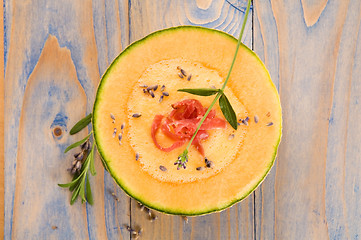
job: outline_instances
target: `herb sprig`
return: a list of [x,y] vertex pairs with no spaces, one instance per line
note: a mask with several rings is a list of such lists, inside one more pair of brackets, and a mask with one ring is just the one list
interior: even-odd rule
[[220,89],[204,88],[186,89],[180,89],[177,91],[186,92],[194,95],[205,96],[210,96],[216,94],[216,96],[209,107],[201,120],[198,125],[197,128],[189,142],[185,150],[179,155],[177,161],[173,164],[178,165],[177,169],[184,168],[185,170],[188,159],[188,155],[189,149],[193,141],[201,126],[205,120],[212,108],[218,100],[221,110],[223,114],[226,119],[235,130],[237,130],[237,118],[234,110],[224,92],[224,90],[228,82],[230,76],[237,56],[244,30],[247,21],[249,10],[250,10],[251,0],[248,0],[248,2],[244,20],[242,26],[240,34],[238,40],[235,53],[229,70],[227,76],[223,85]]
[[[85,138],[71,145],[65,149],[65,153],[74,148],[80,146],[82,151],[74,156],[75,158],[73,166],[71,172],[75,174],[71,182],[64,184],[58,184],[59,187],[68,188],[73,193],[70,202],[71,206],[80,195],[82,203],[87,202],[92,205],[93,201],[92,193],[89,180],[89,173],[94,176],[96,173],[94,163],[94,157],[95,145],[90,146],[90,138],[93,132],[90,132]],[[70,130],[70,134],[72,135],[78,132],[87,126],[91,121],[92,114],[89,114],[74,125],[74,127]]]

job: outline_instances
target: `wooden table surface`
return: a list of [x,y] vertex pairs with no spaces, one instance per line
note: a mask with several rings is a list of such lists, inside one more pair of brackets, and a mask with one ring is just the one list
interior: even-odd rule
[[[280,94],[284,121],[283,135],[276,162],[269,175],[260,187],[245,200],[220,213],[190,218],[188,224],[180,216],[170,216],[159,213],[156,221],[150,222],[145,213],[140,211],[137,203],[126,196],[102,167],[98,156],[96,160],[97,175],[91,179],[95,201],[93,206],[77,203],[70,207],[68,190],[59,188],[56,183],[68,181],[70,176],[66,169],[70,166],[72,155],[63,153],[66,146],[83,137],[85,133],[69,137],[68,131],[74,123],[91,111],[98,82],[108,65],[128,44],[158,29],[181,25],[196,25],[223,30],[235,36],[239,34],[247,0],[5,0],[1,6],[2,69],[4,74],[0,84],[0,126],[0,159],[0,167],[5,169],[0,188],[4,194],[0,204],[4,239],[129,239],[130,235],[125,226],[143,227],[142,239],[361,239],[361,104],[361,0],[255,0],[247,23],[243,42],[254,50],[265,63]],[[59,126],[64,133],[57,138],[52,131]]]

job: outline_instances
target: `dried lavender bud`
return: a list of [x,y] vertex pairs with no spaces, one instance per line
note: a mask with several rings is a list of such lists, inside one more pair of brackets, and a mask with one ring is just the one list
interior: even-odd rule
[[121,146],[122,134],[121,132],[118,136],[119,143]]
[[74,154],[75,159],[78,160],[82,160],[84,156],[83,152],[78,152],[80,153]]
[[180,69],[180,71],[183,76],[187,76],[187,74],[185,70],[184,69]]
[[200,166],[202,167],[197,167],[196,170],[199,171],[205,170],[204,169],[204,167]]
[[188,78],[187,76],[187,81],[190,81],[192,76],[192,74],[189,74]]
[[134,118],[138,118],[141,117],[141,113],[135,113],[131,116]]
[[158,85],[154,85],[150,87],[154,90],[152,91],[156,91],[158,89]]
[[75,166],[78,160],[74,159],[76,160],[73,160],[72,164],[71,164],[73,168]]
[[82,145],[81,143],[81,146],[80,146],[83,151],[86,151],[90,149],[91,145],[92,144],[88,141],[90,140],[85,141]]
[[154,215],[150,217],[150,221],[152,222],[158,219],[159,218],[155,215]]
[[112,120],[115,120],[115,116],[111,113],[110,112],[110,116]]
[[153,99],[155,96],[152,90],[149,90],[149,93],[152,97]]
[[205,156],[205,163],[207,168],[213,168],[213,164],[214,165],[212,161],[209,161]]

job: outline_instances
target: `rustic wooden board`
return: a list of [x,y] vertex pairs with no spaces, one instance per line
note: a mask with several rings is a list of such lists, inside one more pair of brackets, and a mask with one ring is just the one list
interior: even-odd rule
[[360,118],[360,64],[361,38],[360,33],[361,1],[310,1],[255,1],[254,43],[255,49],[265,61],[273,79],[279,88],[283,108],[284,130],[276,166],[256,194],[256,239],[359,239],[361,225],[359,185],[361,181],[360,168],[360,125],[356,119]]
[[[4,59],[5,58],[1,57],[0,62],[0,69],[2,73],[0,77],[0,239],[4,239],[4,182],[4,128],[4,74]],[[0,26],[0,56],[4,56],[4,23],[5,22],[1,21]],[[4,15],[3,6],[2,4],[0,7],[0,19],[3,19]]]
[[[68,135],[70,127],[83,116],[91,110],[96,88],[101,75],[110,61],[121,48],[120,27],[120,19],[109,19],[109,24],[102,20],[102,16],[117,17],[110,14],[113,10],[117,15],[122,12],[123,5],[117,9],[110,6],[106,7],[105,2],[79,1],[56,2],[34,1],[25,2],[19,1],[5,1],[5,64],[6,68],[5,83],[5,160],[5,175],[6,181],[5,192],[5,237],[40,239],[75,239],[79,238],[102,239],[112,235],[129,237],[129,233],[122,227],[123,222],[129,223],[129,199],[125,196],[119,197],[126,204],[116,204],[108,189],[114,190],[115,184],[104,172],[98,158],[96,166],[98,174],[95,178],[91,178],[96,205],[92,207],[78,203],[74,206],[69,205],[70,194],[67,190],[58,188],[56,183],[69,181],[70,177],[66,170],[70,166],[71,154],[63,154],[65,147],[80,138],[84,133],[74,137]],[[53,139],[51,133],[54,127],[60,127],[63,131],[62,139]],[[32,209],[33,205],[46,206],[50,209],[46,211],[39,207]],[[43,188],[43,192],[34,197],[35,190]],[[57,52],[60,56],[67,55],[66,59],[60,62]],[[46,113],[45,117],[34,113]],[[33,138],[38,141],[35,148]],[[49,66],[48,61],[55,63]],[[35,163],[28,168],[31,162]],[[49,47],[44,46],[49,42]],[[26,216],[32,216],[31,220]]]
[[[73,153],[62,154],[66,146],[86,135],[86,129],[74,136],[67,134],[72,125],[91,110],[98,81],[110,63],[125,46],[155,30],[178,25],[197,25],[223,30],[237,36],[240,30],[246,4],[244,0],[164,0],[160,1],[142,0],[79,0],[49,1],[31,0],[25,1],[5,0],[1,10],[4,20],[1,27],[3,57],[1,63],[4,74],[0,84],[0,111],[4,110],[0,120],[0,142],[4,144],[4,150],[0,147],[0,164],[4,153],[5,207],[0,206],[4,213],[4,239],[131,239],[126,226],[143,227],[143,239],[358,239],[361,233],[361,172],[360,168],[361,116],[361,1],[300,0],[296,1],[256,0],[247,25],[243,42],[254,49],[265,63],[280,93],[284,119],[283,137],[276,163],[261,187],[244,201],[220,213],[190,218],[188,224],[180,216],[170,216],[155,212],[158,218],[155,222],[149,221],[147,212],[141,211],[137,203],[129,199],[102,168],[98,156],[96,160],[97,175],[91,178],[96,205],[92,206],[77,204],[69,206],[70,192],[57,187],[57,183],[69,181],[71,177],[66,170],[70,165]],[[54,136],[54,128],[63,130],[60,136]],[[2,122],[4,126],[4,137],[2,141]]]

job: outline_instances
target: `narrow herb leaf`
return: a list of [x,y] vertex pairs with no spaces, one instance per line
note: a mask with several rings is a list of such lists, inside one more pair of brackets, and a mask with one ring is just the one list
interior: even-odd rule
[[89,154],[90,167],[90,171],[93,176],[96,175],[95,167],[94,162],[94,148],[95,144],[94,143],[90,153]]
[[222,94],[222,95],[219,100],[219,104],[222,112],[224,116],[226,119],[235,130],[237,130],[237,118],[235,113],[230,103],[225,94]]
[[81,187],[79,184],[78,186],[74,191],[72,195],[72,197],[70,203],[72,205],[73,205],[77,198],[79,194],[80,188]]
[[66,188],[74,186],[76,183],[76,181],[74,181],[64,184],[58,184],[59,187]]
[[87,140],[88,140],[88,139],[92,133],[92,132],[88,134],[90,135],[88,135],[83,139],[77,142],[72,144],[65,149],[64,153],[66,153],[70,150],[81,145],[82,144]]
[[70,131],[70,135],[72,135],[80,131],[84,128],[91,122],[92,114],[91,112],[90,114],[85,117],[76,123]]
[[[90,151],[83,148],[82,151],[83,154],[87,154],[84,159],[81,166],[80,170],[78,169],[73,178],[71,182],[64,184],[58,184],[58,186],[65,188],[69,188],[70,192],[72,192],[72,196],[70,202],[71,206],[80,195],[83,204],[85,202],[93,203],[93,200],[90,186],[89,177],[89,171],[93,175],[97,174],[96,173],[94,165],[94,158],[95,144],[93,144]],[[80,141],[68,147],[66,151],[70,149],[80,145],[89,139],[91,132],[87,137]]]
[[87,202],[91,205],[93,205],[94,201],[93,200],[91,188],[89,180],[89,177],[87,177],[86,180],[86,196]]
[[82,177],[82,181],[81,181],[79,194],[82,200],[82,203],[86,202],[85,193],[85,182],[86,178],[85,175],[83,179]]
[[81,177],[81,175],[78,176],[70,182],[65,184],[59,184],[57,185],[64,188],[71,187],[77,184],[78,181]]
[[[72,192],[73,192],[76,187],[79,187],[77,186],[81,183],[79,181],[77,182],[73,185],[69,187],[69,191]],[[76,174],[75,176],[77,176]]]
[[202,96],[210,96],[216,94],[220,91],[219,89],[207,88],[197,88],[195,89],[178,89],[177,91],[190,93],[190,94]]
[[[69,191],[71,192],[78,186],[79,182],[75,182],[72,186],[69,187]],[[80,179],[80,175],[81,174],[77,173],[75,174],[74,175],[72,181],[73,183],[77,178],[77,180]]]

